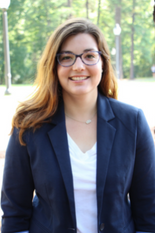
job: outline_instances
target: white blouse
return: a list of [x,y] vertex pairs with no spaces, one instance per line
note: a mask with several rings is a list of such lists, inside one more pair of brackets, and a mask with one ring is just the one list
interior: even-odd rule
[[70,156],[72,172],[73,176],[74,195],[75,203],[75,207],[77,226],[77,233],[97,233],[97,208],[96,185],[96,147],[97,143],[89,150],[87,152],[83,153],[77,145],[69,135],[68,136],[68,140]]

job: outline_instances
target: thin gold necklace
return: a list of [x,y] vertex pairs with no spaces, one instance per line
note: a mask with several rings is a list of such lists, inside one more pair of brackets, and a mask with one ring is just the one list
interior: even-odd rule
[[90,124],[91,123],[93,118],[95,117],[96,113],[95,111],[95,113],[92,117],[92,118],[85,121],[85,122],[77,120],[76,119],[71,117],[65,113],[66,116],[75,121],[86,124]]

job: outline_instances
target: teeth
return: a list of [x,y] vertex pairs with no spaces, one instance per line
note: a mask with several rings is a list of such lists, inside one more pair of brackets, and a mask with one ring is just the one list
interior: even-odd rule
[[71,79],[76,81],[77,80],[84,80],[88,78],[86,77],[71,77]]

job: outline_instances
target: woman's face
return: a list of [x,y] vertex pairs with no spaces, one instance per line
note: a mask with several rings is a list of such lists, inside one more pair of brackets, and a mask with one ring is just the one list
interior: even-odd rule
[[[81,58],[78,57],[73,65],[69,67],[64,67],[59,64],[58,63],[57,70],[58,78],[62,88],[63,94],[64,95],[76,96],[89,94],[94,95],[94,98],[97,94],[97,87],[100,82],[101,78],[102,68],[102,60],[100,56],[97,64],[90,66],[86,65],[82,62]],[[79,34],[71,36],[64,41],[61,47],[60,53],[61,52],[71,52],[77,55],[81,54],[85,51],[98,51],[98,47],[96,41],[92,35],[84,33],[79,33]]]

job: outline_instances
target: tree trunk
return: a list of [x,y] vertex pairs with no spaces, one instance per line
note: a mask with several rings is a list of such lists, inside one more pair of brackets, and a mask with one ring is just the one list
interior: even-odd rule
[[[121,35],[120,33],[119,40],[119,73],[120,79],[123,79],[123,66],[122,51],[122,46],[121,39]],[[116,6],[115,9],[115,25],[117,22],[120,26],[121,28],[121,0],[119,6]]]
[[[67,5],[67,6],[71,8],[72,6],[72,0],[68,0]],[[72,14],[70,13],[68,17],[68,19],[72,18]]]
[[132,16],[132,21],[131,36],[131,56],[130,71],[130,79],[134,79],[134,28],[135,14],[135,0],[133,0]]
[[100,15],[100,10],[101,0],[98,0],[98,11],[97,24],[99,27]]
[[89,19],[89,0],[86,0],[86,18]]
[[46,0],[42,0],[42,4],[43,4],[45,8],[44,8],[46,12],[46,18],[47,26],[50,26],[51,22],[49,19],[48,14],[49,16],[48,12],[49,13],[48,1]]
[[155,0],[154,1],[153,14],[153,20],[155,23]]
[[68,5],[67,3],[68,7],[71,7],[71,0],[68,0]]

